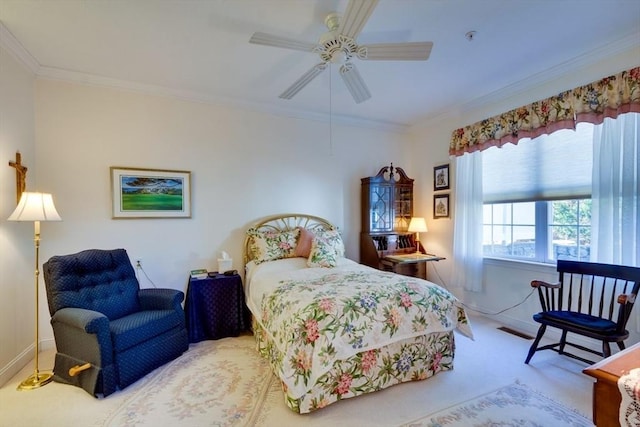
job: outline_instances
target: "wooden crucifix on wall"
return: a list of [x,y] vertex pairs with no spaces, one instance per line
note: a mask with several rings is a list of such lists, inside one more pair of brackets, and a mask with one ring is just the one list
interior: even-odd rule
[[17,150],[16,155],[16,161],[9,161],[9,166],[16,169],[16,203],[19,203],[22,194],[25,190],[26,184],[26,175],[28,168],[21,163],[21,154]]

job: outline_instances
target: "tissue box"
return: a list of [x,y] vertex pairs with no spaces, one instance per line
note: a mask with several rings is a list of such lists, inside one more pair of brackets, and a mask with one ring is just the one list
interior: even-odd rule
[[218,258],[218,272],[220,273],[224,273],[224,272],[232,269],[232,259],[228,259]]

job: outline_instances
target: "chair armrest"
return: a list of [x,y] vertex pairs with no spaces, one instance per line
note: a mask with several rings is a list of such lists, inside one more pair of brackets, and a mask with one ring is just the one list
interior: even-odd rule
[[78,360],[88,362],[98,366],[107,366],[113,363],[113,355],[109,319],[101,313],[90,310],[78,308],[63,308],[54,313],[51,319],[58,353],[66,354]]
[[58,322],[74,328],[79,329],[87,333],[93,334],[97,334],[101,331],[109,332],[109,319],[102,313],[90,310],[78,308],[65,308],[55,312],[51,319],[51,323]]
[[531,287],[536,288],[543,287],[547,288],[552,289],[560,288],[560,283],[556,282],[557,283],[549,283],[542,281],[537,280],[533,280],[532,282],[531,280]]
[[636,295],[634,294],[622,294],[618,296],[617,301],[618,303],[623,305],[629,303],[634,304],[636,299]]
[[152,289],[140,289],[138,294],[142,310],[165,310],[174,309],[181,305],[181,304],[184,299],[184,293],[181,291],[173,289],[160,289],[154,288]]
[[538,294],[542,310],[542,312],[546,312],[550,310],[554,310],[556,307],[556,301],[555,295],[557,291],[562,285],[558,282],[554,283],[550,283],[542,281],[536,280],[532,280],[530,286],[538,290]]

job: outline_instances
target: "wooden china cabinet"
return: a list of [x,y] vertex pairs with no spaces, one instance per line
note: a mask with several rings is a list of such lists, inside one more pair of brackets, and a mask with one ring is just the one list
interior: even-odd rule
[[380,169],[376,176],[361,178],[361,220],[362,228],[360,242],[360,263],[379,269],[389,269],[383,261],[384,256],[416,252],[415,235],[407,231],[413,212],[413,184],[414,180],[408,177],[402,168],[395,167],[391,164]]

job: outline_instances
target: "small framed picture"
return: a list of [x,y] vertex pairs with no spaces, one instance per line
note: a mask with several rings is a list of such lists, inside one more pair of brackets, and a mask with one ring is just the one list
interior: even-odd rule
[[449,164],[434,167],[434,191],[445,190],[450,189],[449,178]]
[[131,218],[191,218],[190,180],[190,171],[144,169],[139,168],[111,167],[112,218],[116,219]]
[[434,218],[445,218],[449,217],[449,193],[444,195],[434,195]]

